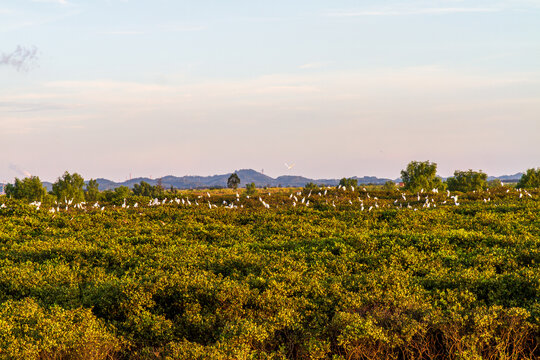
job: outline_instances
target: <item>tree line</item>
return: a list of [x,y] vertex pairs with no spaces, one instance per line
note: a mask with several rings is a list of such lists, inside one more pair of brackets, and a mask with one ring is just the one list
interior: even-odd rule
[[143,181],[134,185],[133,189],[123,186],[118,187],[113,190],[100,191],[98,181],[91,178],[86,184],[84,179],[80,174],[76,173],[71,174],[66,171],[52,186],[52,190],[48,192],[38,176],[32,176],[21,179],[15,178],[14,184],[7,184],[5,190],[6,196],[18,199],[23,199],[31,201],[66,203],[70,202],[74,203],[100,201],[117,202],[131,196],[159,197],[165,193],[164,188],[160,185],[151,185]]
[[[433,190],[431,189],[465,192],[478,191],[485,190],[489,187],[495,187],[502,186],[502,182],[497,179],[488,181],[488,175],[480,170],[476,171],[470,169],[465,171],[457,170],[454,172],[454,176],[447,178],[445,181],[437,175],[437,164],[429,161],[411,161],[404,170],[400,171],[403,184],[403,189],[413,192],[417,192],[423,190]],[[536,188],[540,187],[540,168],[535,169],[531,168],[524,173],[516,185],[516,188]],[[357,180],[352,178],[341,178],[339,185],[344,187],[357,186]],[[395,189],[396,185],[393,181],[388,181],[384,186],[387,190],[391,190]]]
[[[7,184],[5,188],[6,196],[31,201],[66,203],[69,202],[78,203],[86,201],[97,201],[120,202],[129,196],[159,197],[164,195],[167,191],[160,185],[151,185],[143,181],[134,185],[132,189],[125,186],[118,187],[113,190],[100,191],[98,181],[91,178],[86,184],[83,177],[77,173],[71,174],[67,171],[52,184],[52,190],[48,192],[38,176],[27,177],[22,179],[16,178],[13,184]],[[465,192],[485,190],[489,187],[502,186],[500,180],[495,180],[488,182],[486,172],[469,170],[465,171],[456,170],[453,176],[444,181],[437,174],[437,164],[429,161],[411,161],[401,173],[404,189],[413,192],[436,189]],[[517,188],[540,188],[540,168],[531,168],[526,171],[516,185]],[[237,189],[241,182],[237,174],[233,172],[227,182],[227,187]],[[358,185],[356,179],[350,178],[341,178],[339,186],[349,187]],[[246,194],[251,195],[257,191],[254,183],[248,183],[246,187]],[[383,187],[388,190],[394,190],[396,186],[395,182],[389,181]],[[310,183],[305,186],[311,188],[317,188],[316,184]]]

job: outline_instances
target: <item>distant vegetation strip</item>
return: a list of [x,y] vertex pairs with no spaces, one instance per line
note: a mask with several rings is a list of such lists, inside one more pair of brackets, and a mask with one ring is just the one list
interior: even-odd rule
[[[134,178],[123,181],[114,181],[103,178],[99,178],[95,179],[101,190],[113,190],[119,187],[124,186],[132,188],[137,184],[144,182],[154,186],[160,185],[165,189],[196,189],[223,188],[227,187],[227,181],[232,173],[209,176],[174,176],[170,175],[157,178],[141,177]],[[303,187],[310,182],[321,186],[337,186],[341,179],[311,179],[303,176],[291,175],[285,175],[273,178],[262,173],[251,169],[243,169],[233,172],[239,176],[242,184],[254,183],[258,187]],[[352,177],[358,184],[367,185],[382,185],[389,181],[392,181],[397,183],[401,182],[401,178],[394,179],[375,177],[377,176],[364,176],[362,177]],[[523,173],[517,173],[512,175],[494,176],[489,176],[487,180],[492,181],[500,180],[503,183],[517,183],[523,175]],[[53,183],[45,181],[43,183],[47,191],[51,191]]]
[[[172,185],[164,184],[160,178],[155,185],[143,181],[130,183],[129,186],[122,186],[114,187],[110,183],[104,191],[100,186],[100,182],[96,179],[84,180],[82,176],[76,173],[71,174],[66,171],[54,184],[50,184],[49,188],[36,176],[31,176],[21,179],[15,178],[14,183],[2,186],[2,190],[11,198],[20,199],[25,199],[29,201],[43,202],[47,204],[56,203],[80,203],[84,201],[109,200],[127,198],[133,195],[151,196],[156,197],[166,193],[174,195],[181,189]],[[408,164],[406,169],[402,170],[399,186],[413,192],[434,190],[441,191],[445,190],[466,192],[503,186],[503,182],[499,179],[490,179],[484,172],[471,170],[465,171],[456,170],[453,177],[443,179],[437,175],[437,164],[427,161],[421,162],[413,161]],[[226,187],[237,189],[242,183],[246,188],[246,192],[257,189],[256,182],[242,182],[244,175],[255,171],[249,170],[243,170],[228,175],[227,180],[221,179]],[[515,186],[519,188],[535,188],[540,187],[540,168],[531,168],[521,175]],[[346,187],[366,186],[366,183],[359,182],[359,178],[343,178],[334,184]],[[315,188],[327,186],[317,182],[304,182],[309,179],[302,178],[302,186],[308,188]],[[383,185],[385,189],[392,189],[396,187],[395,181],[388,180],[382,184],[370,184],[374,185]],[[210,188],[226,188],[221,185]]]

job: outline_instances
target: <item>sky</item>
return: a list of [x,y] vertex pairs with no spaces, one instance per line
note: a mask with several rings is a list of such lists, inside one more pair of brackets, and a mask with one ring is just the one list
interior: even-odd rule
[[87,179],[102,177],[122,182],[126,178],[222,174],[249,167],[271,176],[300,175],[315,178],[337,178],[353,176],[373,176],[397,178],[410,160],[437,162],[439,176],[451,176],[455,170],[481,170],[495,176],[519,172],[540,165],[540,0],[432,0],[428,1],[276,0],[150,0],[1,0],[0,11],[0,183],[31,174],[52,182],[66,171],[77,172]]

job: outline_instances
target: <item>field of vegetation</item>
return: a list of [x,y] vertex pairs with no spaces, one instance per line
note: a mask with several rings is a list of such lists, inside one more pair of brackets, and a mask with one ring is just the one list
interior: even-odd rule
[[522,191],[505,187],[468,193],[426,192],[411,193],[358,188],[252,190],[249,198],[245,191],[228,190],[178,192],[154,198],[139,196],[96,203],[45,205],[0,197],[0,359],[412,359],[539,359],[540,355],[540,190]]

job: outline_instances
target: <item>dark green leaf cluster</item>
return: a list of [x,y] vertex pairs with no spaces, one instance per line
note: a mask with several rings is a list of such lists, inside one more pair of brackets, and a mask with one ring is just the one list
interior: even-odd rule
[[519,188],[539,188],[540,186],[540,168],[535,169],[531,168],[532,169],[528,169],[526,173],[522,176],[518,183],[516,187]]
[[257,193],[257,189],[256,188],[255,183],[251,182],[253,183],[250,183],[246,184],[246,195],[251,196],[255,195]]
[[348,188],[353,187],[357,187],[358,181],[357,179],[351,178],[342,178],[341,180],[340,178],[339,184],[340,186]]
[[98,182],[94,179],[90,179],[86,186],[85,197],[87,201],[96,201],[100,199],[99,186]]
[[32,177],[27,177],[21,180],[16,177],[14,184],[8,184],[6,187],[6,195],[15,199],[23,199],[30,202],[33,201],[37,201],[42,202],[46,194],[46,190],[37,176],[30,176]]
[[395,191],[397,188],[396,183],[392,181],[388,181],[383,185],[383,189],[387,191]]
[[304,186],[304,190],[311,191],[317,191],[319,190],[319,186],[311,181]]
[[234,173],[230,175],[227,181],[227,186],[228,188],[237,189],[241,181],[239,177],[236,173]]
[[475,191],[479,191],[487,189],[488,185],[487,179],[487,175],[481,171],[475,171],[471,170],[465,171],[460,171],[456,170],[454,173],[454,176],[447,179],[447,186],[448,190],[453,191],[468,192]]
[[52,193],[56,196],[59,201],[66,202],[71,201],[74,203],[79,203],[85,201],[85,196],[83,188],[84,186],[84,180],[82,176],[76,173],[71,174],[66,171],[62,177],[58,178],[56,182],[52,186]]
[[139,184],[135,184],[133,187],[133,194],[137,196],[143,196],[155,198],[160,196],[163,195],[164,191],[162,187],[160,186],[153,186],[142,180]]
[[421,162],[413,161],[408,164],[406,170],[401,170],[401,176],[406,190],[410,190],[412,192],[417,192],[422,189],[426,190],[430,190],[435,188],[439,189],[442,185],[441,179],[436,176],[437,164],[427,161]]

